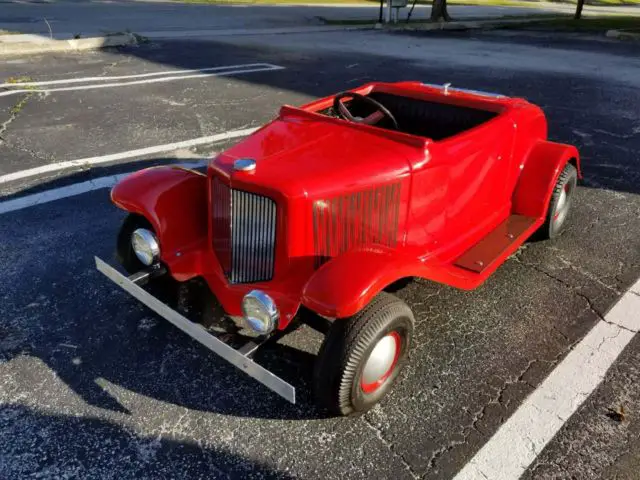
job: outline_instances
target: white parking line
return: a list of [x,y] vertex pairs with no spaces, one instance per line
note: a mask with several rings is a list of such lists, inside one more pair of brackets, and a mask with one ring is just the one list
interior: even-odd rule
[[475,480],[484,478],[494,480],[513,480],[521,476],[565,423],[602,381],[607,371],[640,329],[640,279],[619,300],[603,319],[599,321],[583,339],[550,374],[457,475],[454,480]]
[[88,168],[92,166],[131,158],[138,157],[171,151],[202,145],[215,143],[230,139],[247,136],[256,131],[258,128],[247,128],[188,140],[133,150],[112,154],[44,165],[30,169],[16,172],[0,176],[0,185],[14,181],[21,180],[43,174],[48,173],[67,170],[81,167]]
[[88,77],[81,77],[65,79],[42,81],[12,83],[10,82],[0,83],[0,88],[17,88],[27,86],[32,87],[37,86],[95,82],[99,82],[115,80],[123,80],[137,78],[145,78],[161,76],[170,76],[195,73],[217,72],[227,70],[251,68],[262,68],[266,67],[279,69],[284,67],[266,63],[255,63],[253,64],[245,64],[203,68],[199,69],[169,70],[139,74],[112,76]]
[[[63,187],[52,189],[11,200],[0,202],[0,215],[3,214],[47,203],[61,199],[75,196],[99,189],[109,188],[115,185],[118,181],[131,173],[131,171],[126,173],[102,177],[78,183]],[[197,168],[206,165],[206,160],[199,162],[191,162],[187,163],[169,164],[172,166],[178,166],[186,168]]]
[[[281,66],[269,64],[260,64],[260,67],[242,68],[218,72],[204,73],[199,73],[184,75],[165,76],[160,78],[150,78],[139,80],[124,82],[100,83],[94,83],[86,85],[81,85],[66,87],[38,89],[40,88],[24,88],[10,89],[0,93],[0,97],[5,96],[23,93],[48,93],[83,90],[121,87],[126,86],[156,83],[161,83],[188,79],[236,75],[258,72],[280,70],[286,68]],[[24,84],[12,84],[13,86],[17,85],[21,87]]]

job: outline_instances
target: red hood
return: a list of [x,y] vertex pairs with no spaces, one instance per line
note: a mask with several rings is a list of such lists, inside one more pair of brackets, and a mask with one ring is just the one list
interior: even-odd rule
[[[290,107],[284,107],[279,118],[273,121],[230,149],[213,159],[210,166],[232,180],[232,185],[237,188],[243,184],[249,186],[254,185],[279,192],[287,197],[329,195],[335,191],[342,192],[384,182],[406,175],[410,169],[409,156],[423,153],[425,145],[418,149],[415,139],[412,146],[393,137],[393,135],[404,137],[404,134],[389,134],[377,128],[349,124],[343,121],[295,110]],[[233,161],[239,158],[253,158],[257,163],[253,172],[238,172],[233,170]]]

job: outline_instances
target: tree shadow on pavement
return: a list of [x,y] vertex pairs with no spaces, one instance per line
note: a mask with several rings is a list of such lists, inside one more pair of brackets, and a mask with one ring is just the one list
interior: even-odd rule
[[[239,82],[259,88],[266,87],[266,92],[289,91],[310,99],[353,88],[371,81],[397,81],[416,80],[436,84],[451,82],[456,86],[525,98],[542,107],[549,120],[549,139],[577,146],[582,154],[586,180],[584,186],[640,194],[640,167],[634,155],[640,147],[640,135],[634,133],[633,105],[640,105],[640,93],[626,82],[615,85],[621,96],[613,98],[602,89],[603,80],[578,75],[536,71],[531,68],[470,66],[453,62],[446,65],[436,60],[403,58],[382,52],[343,51],[327,48],[314,52],[298,50],[279,44],[278,48],[254,43],[239,45],[219,40],[194,38],[158,40],[149,45],[108,50],[114,55],[128,56],[179,69],[197,69],[210,66],[262,62],[282,65],[285,69],[238,76]],[[610,55],[628,56],[629,46],[612,44],[602,51]],[[579,42],[576,47],[559,40],[558,48],[580,52],[584,47]],[[555,41],[551,40],[544,47],[553,47]],[[283,36],[295,43],[295,36]],[[331,32],[326,36],[330,46]]]
[[147,479],[170,478],[250,478],[287,479],[291,476],[233,452],[215,442],[216,446],[202,445],[179,439],[172,432],[159,437],[154,431],[147,436],[117,423],[115,419],[45,413],[20,405],[4,405],[0,414],[0,430],[4,434],[0,442],[0,478],[24,478],[41,475],[47,478],[126,478]]
[[[170,325],[162,321],[110,283],[94,270],[92,253],[112,261],[116,232],[124,214],[110,205],[106,188],[80,197],[63,200],[66,213],[53,215],[45,207],[30,208],[28,218],[16,211],[2,216],[0,221],[21,225],[20,229],[8,229],[6,244],[28,246],[28,254],[22,259],[17,248],[0,251],[5,258],[7,282],[12,289],[4,296],[4,347],[0,352],[9,360],[23,354],[40,358],[89,404],[124,413],[130,411],[119,388],[191,409],[244,417],[298,419],[324,417],[312,404],[309,392],[312,353],[277,343],[265,351],[262,360],[267,368],[284,369],[282,376],[297,387],[299,404],[293,406],[215,356]],[[640,168],[636,159],[638,136],[626,134],[630,126],[623,116],[610,118],[605,109],[593,107],[602,96],[598,82],[582,78],[506,70],[487,75],[478,68],[444,67],[381,55],[339,52],[312,54],[194,39],[173,41],[109,51],[111,55],[129,56],[177,68],[200,68],[215,65],[266,62],[287,66],[285,70],[242,76],[242,82],[275,90],[285,90],[315,97],[346,89],[371,81],[423,80],[432,83],[444,83],[454,78],[456,85],[526,97],[543,107],[549,116],[551,139],[580,146],[587,186],[640,194]],[[16,194],[13,198],[81,178],[62,179]],[[611,101],[616,106],[621,102],[640,103],[639,93],[626,90],[630,97]],[[78,175],[107,175],[106,169]],[[48,258],[46,263],[31,262],[32,258]],[[97,378],[106,380],[108,387],[96,383]]]
[[[60,188],[75,186],[103,179],[113,181],[117,178],[141,169],[160,166],[184,165],[191,169],[205,171],[209,158],[205,157],[181,158],[166,156],[146,159],[141,159],[113,165],[95,166],[78,171],[63,172],[60,176],[49,180],[31,182],[29,186],[21,188],[19,187],[12,193],[0,195],[0,201],[16,200],[31,195],[38,194]],[[88,184],[89,191],[94,190]],[[105,186],[103,191],[108,191]]]

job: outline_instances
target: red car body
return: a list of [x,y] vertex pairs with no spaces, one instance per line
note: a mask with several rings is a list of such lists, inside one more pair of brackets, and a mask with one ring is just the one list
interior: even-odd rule
[[[333,95],[298,108],[283,106],[276,119],[210,161],[206,174],[174,167],[156,167],[136,172],[112,189],[112,201],[124,210],[142,215],[152,224],[162,247],[161,260],[178,282],[202,277],[230,316],[242,316],[241,304],[244,294],[256,288],[271,296],[280,309],[279,329],[285,329],[302,306],[330,319],[353,316],[385,287],[405,277],[420,277],[464,289],[476,288],[543,223],[554,186],[567,161],[580,170],[578,151],[574,147],[547,141],[547,122],[541,109],[524,100],[430,86],[415,82],[367,84],[353,91],[367,96],[374,92],[492,112],[492,119],[440,140],[347,121],[322,114],[332,105]],[[247,239],[235,242],[228,218],[232,203],[255,218],[241,227]],[[236,171],[233,163],[240,158],[255,158],[256,168],[251,171]],[[269,226],[260,225],[260,218],[271,218]],[[261,251],[266,243],[274,252]]]

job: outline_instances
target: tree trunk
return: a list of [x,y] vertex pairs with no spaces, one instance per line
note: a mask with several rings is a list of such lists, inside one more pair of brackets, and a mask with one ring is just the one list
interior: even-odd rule
[[431,18],[430,16],[431,21],[450,21],[451,19],[447,11],[447,0],[433,0],[431,14]]
[[577,2],[577,6],[574,18],[576,20],[581,18],[581,16],[585,0],[578,0]]

